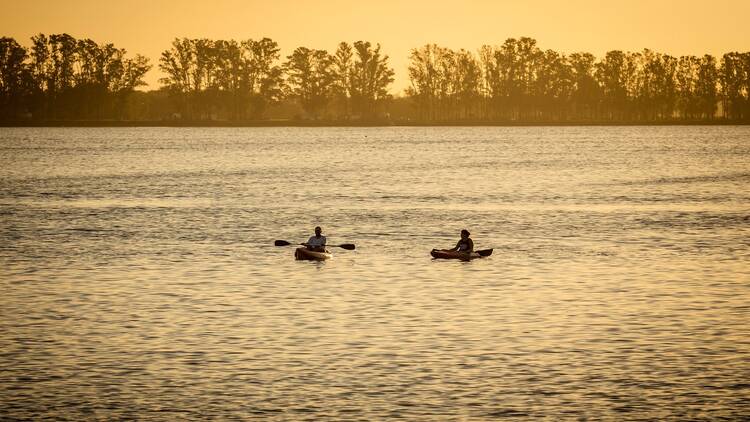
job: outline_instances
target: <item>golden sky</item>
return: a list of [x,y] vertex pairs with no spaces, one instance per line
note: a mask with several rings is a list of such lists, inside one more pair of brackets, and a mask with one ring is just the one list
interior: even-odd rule
[[750,51],[750,0],[641,0],[615,1],[572,0],[498,1],[388,0],[369,1],[319,0],[302,1],[282,0],[123,0],[118,2],[98,0],[1,0],[0,36],[12,36],[23,45],[29,45],[31,36],[40,32],[47,34],[67,32],[77,38],[90,38],[100,43],[111,42],[132,54],[139,53],[151,58],[154,68],[147,77],[151,89],[158,86],[159,71],[156,66],[160,54],[175,37],[196,37],[218,39],[240,39],[269,37],[278,42],[285,56],[299,45],[333,51],[339,42],[363,40],[381,43],[383,51],[390,56],[396,75],[393,93],[400,91],[408,85],[406,66],[409,50],[427,43],[435,43],[448,47],[475,50],[484,44],[500,44],[509,37],[529,36],[536,39],[542,49],[552,49],[562,52],[589,51],[597,56],[614,49],[637,51],[646,48],[675,55],[710,53],[719,56],[727,51]]

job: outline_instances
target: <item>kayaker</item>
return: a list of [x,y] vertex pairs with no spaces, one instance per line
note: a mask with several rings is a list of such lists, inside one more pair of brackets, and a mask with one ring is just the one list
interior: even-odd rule
[[470,239],[470,232],[464,228],[461,232],[461,238],[458,242],[454,248],[447,250],[450,251],[454,251],[469,254],[473,251],[473,247],[474,247],[472,239]]
[[320,226],[316,226],[314,230],[316,235],[310,237],[308,241],[304,245],[308,250],[320,252],[324,252],[326,243],[326,237],[321,234],[322,230]]

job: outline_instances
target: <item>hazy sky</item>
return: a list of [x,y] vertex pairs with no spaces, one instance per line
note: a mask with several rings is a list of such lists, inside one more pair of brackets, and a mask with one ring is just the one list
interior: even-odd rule
[[214,39],[256,39],[268,37],[278,42],[284,56],[300,45],[333,51],[339,42],[363,40],[381,44],[396,72],[395,92],[407,86],[407,60],[410,49],[432,42],[447,47],[475,50],[483,44],[500,44],[509,37],[528,36],[537,39],[540,48],[563,52],[588,51],[599,57],[606,51],[616,49],[636,51],[646,48],[675,55],[709,53],[719,56],[727,51],[750,51],[750,0],[630,0],[626,2],[575,0],[498,1],[384,0],[366,2],[362,1],[317,0],[303,1],[279,0],[266,1],[244,0],[124,0],[117,2],[94,0],[1,0],[0,36],[11,36],[28,47],[32,35],[41,32],[46,34],[66,32],[77,38],[90,38],[100,43],[111,42],[132,54],[139,53],[151,58],[154,69],[146,76],[151,88],[157,88],[160,74],[156,65],[161,52],[168,48],[174,37],[202,37]]

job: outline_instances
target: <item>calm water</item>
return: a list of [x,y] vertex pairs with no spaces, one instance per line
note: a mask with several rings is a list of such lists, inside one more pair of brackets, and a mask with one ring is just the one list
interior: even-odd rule
[[[750,413],[750,127],[533,127],[521,128],[273,128],[0,129],[0,418],[139,419],[405,420],[579,419],[738,419]],[[356,243],[356,251],[334,249],[334,259],[324,263],[294,262],[292,247],[273,247],[273,240],[305,241],[315,225],[322,225],[330,243]],[[470,229],[477,248],[496,248],[492,257],[468,263],[430,260],[429,249],[454,245],[461,228]]]

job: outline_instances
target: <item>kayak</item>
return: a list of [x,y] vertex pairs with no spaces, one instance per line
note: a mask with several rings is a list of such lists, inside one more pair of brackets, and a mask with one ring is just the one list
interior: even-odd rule
[[475,251],[468,255],[468,257],[466,253],[450,251],[435,249],[433,249],[430,253],[433,258],[440,259],[452,259],[469,260],[478,258],[489,257],[492,253],[493,249],[488,249]]
[[328,251],[320,252],[308,250],[308,249],[303,247],[295,249],[295,259],[300,260],[312,260],[321,261],[326,260],[332,258],[333,254]]

